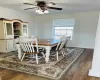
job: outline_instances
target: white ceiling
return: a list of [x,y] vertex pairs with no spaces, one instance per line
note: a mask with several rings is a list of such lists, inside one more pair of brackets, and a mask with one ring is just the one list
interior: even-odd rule
[[[100,0],[43,0],[49,2],[53,2],[57,4],[55,6],[63,8],[63,10],[61,11],[54,10],[50,10],[50,13],[60,13],[69,12],[73,12],[88,11],[99,11],[100,9]],[[34,6],[32,6],[23,4],[24,3],[28,3],[26,2],[33,3],[37,0],[0,0],[0,6],[5,7],[16,10],[27,12],[33,13],[34,15],[35,11],[34,9],[25,11],[24,9],[26,8],[30,8]]]

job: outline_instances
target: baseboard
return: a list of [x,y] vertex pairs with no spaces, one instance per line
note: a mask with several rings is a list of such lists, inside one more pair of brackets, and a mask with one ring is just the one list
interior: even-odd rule
[[94,47],[88,47],[84,46],[86,47],[82,46],[67,46],[70,47],[74,47],[85,48],[90,49],[94,49]]
[[91,68],[89,71],[89,75],[88,73],[89,76],[100,77],[100,72],[92,70]]

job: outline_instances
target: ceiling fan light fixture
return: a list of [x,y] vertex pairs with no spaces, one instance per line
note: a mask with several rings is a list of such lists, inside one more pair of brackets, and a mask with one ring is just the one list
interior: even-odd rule
[[43,14],[45,13],[40,10],[38,8],[35,12],[39,14]]
[[45,10],[44,13],[49,13],[49,11],[47,10]]
[[37,8],[35,12],[39,14],[46,14],[50,12],[46,9],[44,10],[41,9],[41,8]]

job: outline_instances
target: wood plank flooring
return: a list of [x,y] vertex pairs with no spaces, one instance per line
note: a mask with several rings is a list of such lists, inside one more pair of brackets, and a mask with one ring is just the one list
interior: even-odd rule
[[[65,74],[61,80],[100,80],[100,78],[92,77],[88,76],[88,72],[91,66],[93,53],[93,50],[89,49],[85,50],[84,52],[79,58],[72,66]],[[49,79],[48,79],[36,76],[27,74],[21,73],[14,71],[4,69],[0,68],[0,76],[1,80],[51,80]]]

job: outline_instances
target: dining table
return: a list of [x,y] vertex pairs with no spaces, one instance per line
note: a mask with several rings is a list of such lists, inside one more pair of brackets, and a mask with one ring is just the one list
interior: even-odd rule
[[[45,56],[45,62],[48,63],[49,61],[50,52],[51,48],[57,45],[60,41],[61,40],[53,39],[38,39],[38,47],[42,47],[45,48],[46,51]],[[21,51],[20,46],[19,44],[16,44],[18,51],[18,58],[21,59],[22,55]]]

